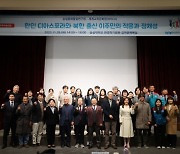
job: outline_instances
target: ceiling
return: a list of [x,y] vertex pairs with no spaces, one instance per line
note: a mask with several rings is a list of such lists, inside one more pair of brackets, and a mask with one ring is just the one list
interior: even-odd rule
[[180,10],[180,0],[0,0],[0,10]]

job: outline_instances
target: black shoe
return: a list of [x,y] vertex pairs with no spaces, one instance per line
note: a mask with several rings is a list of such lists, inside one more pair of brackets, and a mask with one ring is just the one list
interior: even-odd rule
[[51,145],[48,145],[48,148],[51,148]]
[[32,144],[32,147],[36,147],[36,144]]
[[38,146],[40,146],[40,143],[35,144]]
[[108,149],[109,147],[109,145],[105,145],[104,149]]
[[88,148],[89,149],[93,147],[92,145],[89,145]]
[[70,143],[67,143],[66,146],[70,148],[71,148],[71,147]]
[[7,146],[8,145],[3,145],[1,149],[5,149]]
[[99,145],[96,146],[98,147],[96,148],[101,149],[101,146]]
[[19,145],[18,148],[19,149],[23,148],[23,145]]
[[29,145],[27,144],[24,145],[25,148],[29,148]]
[[116,145],[112,145],[112,146],[113,149],[117,149],[117,146]]
[[10,146],[12,146],[14,148],[18,146],[19,146],[19,144],[13,143],[11,141]]
[[53,147],[55,147],[54,143],[51,147],[55,148]]

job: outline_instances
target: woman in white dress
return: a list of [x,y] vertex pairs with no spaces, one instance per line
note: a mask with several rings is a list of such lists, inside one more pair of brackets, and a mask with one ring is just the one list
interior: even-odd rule
[[123,105],[120,106],[119,118],[120,120],[119,119],[120,123],[120,137],[123,137],[124,139],[124,147],[126,148],[130,148],[130,138],[134,136],[133,130],[133,126],[131,116],[131,114],[134,114],[134,108],[133,104],[132,107],[129,103],[129,98],[126,98],[122,101],[124,102]]

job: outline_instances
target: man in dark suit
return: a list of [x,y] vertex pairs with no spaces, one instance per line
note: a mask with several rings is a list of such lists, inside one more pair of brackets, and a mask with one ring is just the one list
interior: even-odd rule
[[83,104],[83,98],[81,97],[79,97],[77,101],[77,106],[75,106],[74,117],[75,134],[76,136],[76,143],[75,147],[78,148],[80,146],[82,148],[84,148],[84,133],[86,122],[87,124],[86,120],[87,116],[86,118],[85,106]]
[[7,137],[9,134],[10,128],[11,130],[11,144],[12,146],[16,146],[18,143],[17,144],[17,139],[15,134],[16,130],[16,110],[18,106],[18,103],[15,102],[15,97],[13,93],[9,94],[9,101],[4,103],[4,104],[1,105],[1,109],[4,113],[4,127],[3,140],[3,144],[2,149],[6,148],[7,146]]
[[23,103],[22,102],[22,96],[19,92],[19,87],[20,86],[16,85],[13,87],[13,91],[11,93],[11,90],[7,90],[7,92],[4,97],[5,102],[9,101],[9,95],[13,93],[15,97],[15,100],[14,101],[19,104]]
[[[70,105],[69,102],[69,98],[68,96],[64,96],[64,104],[62,107],[61,105],[59,110],[60,116],[60,125],[61,141],[61,145],[62,149],[66,144],[67,147],[71,147],[71,143],[70,145],[71,139],[71,125],[75,124],[73,122],[73,117],[74,109],[73,105]],[[67,137],[65,140],[65,133]]]
[[114,149],[118,149],[117,148],[115,144],[116,136],[116,126],[118,115],[118,106],[115,100],[113,100],[113,93],[114,92],[110,91],[108,93],[108,98],[106,102],[104,102],[103,107],[104,116],[105,126],[105,147],[104,147],[106,150],[109,146],[109,133],[111,127],[112,137],[111,144]]
[[89,143],[89,148],[92,148],[93,142],[93,131],[95,130],[96,133],[97,147],[99,149],[101,148],[100,141],[100,128],[103,124],[103,121],[102,110],[101,106],[98,106],[97,104],[97,100],[96,98],[92,98],[91,103],[93,104],[86,109],[88,122],[88,127],[89,131],[88,135]]

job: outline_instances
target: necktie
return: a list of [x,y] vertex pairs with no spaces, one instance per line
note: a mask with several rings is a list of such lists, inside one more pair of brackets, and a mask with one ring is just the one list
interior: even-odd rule
[[12,101],[10,106],[11,106],[12,109],[14,106],[13,102]]
[[110,101],[109,99],[110,108],[112,104],[112,103],[111,99]]
[[95,105],[93,105],[93,110],[95,110]]
[[55,108],[51,107],[52,112],[54,115],[54,109]]
[[79,111],[81,111],[81,106],[79,106]]

